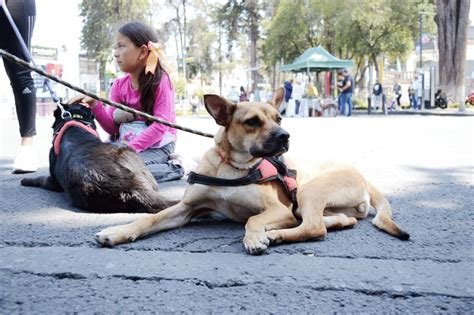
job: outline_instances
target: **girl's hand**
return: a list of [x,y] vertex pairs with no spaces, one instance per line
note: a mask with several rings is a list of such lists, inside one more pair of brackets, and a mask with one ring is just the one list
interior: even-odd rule
[[89,108],[95,108],[98,102],[94,99],[88,96],[81,94],[79,94],[75,96],[67,101],[67,104],[79,103]]

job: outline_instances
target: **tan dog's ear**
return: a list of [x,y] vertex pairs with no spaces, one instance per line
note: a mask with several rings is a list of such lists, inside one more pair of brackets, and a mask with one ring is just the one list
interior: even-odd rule
[[284,99],[284,96],[285,92],[283,87],[281,87],[274,91],[272,101],[269,103],[278,111],[280,107],[280,106]]
[[206,109],[209,113],[215,120],[217,124],[223,126],[227,126],[231,122],[234,111],[237,105],[233,103],[220,96],[212,94],[205,94],[204,97],[204,102]]

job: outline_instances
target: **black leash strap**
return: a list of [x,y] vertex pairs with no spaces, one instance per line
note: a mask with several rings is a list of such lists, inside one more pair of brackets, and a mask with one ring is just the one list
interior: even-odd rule
[[212,186],[233,186],[231,187],[248,185],[253,183],[257,183],[262,176],[260,171],[253,171],[249,175],[236,179],[226,179],[214,177],[198,174],[194,172],[190,172],[188,176],[187,182],[190,184],[200,184]]
[[150,121],[156,122],[163,125],[198,135],[211,138],[215,137],[211,134],[198,131],[168,122],[160,119],[156,117],[129,107],[122,104],[111,101],[88,92],[80,88],[60,79],[55,76],[48,74],[42,70],[38,68],[32,66],[27,62],[13,55],[2,49],[0,49],[0,55],[14,62],[39,74],[63,85],[71,89],[90,97],[103,103],[120,109],[133,114],[139,116],[143,117]]

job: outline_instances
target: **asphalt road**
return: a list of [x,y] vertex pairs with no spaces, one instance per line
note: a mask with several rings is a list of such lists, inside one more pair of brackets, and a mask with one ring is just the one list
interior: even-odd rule
[[[22,176],[9,174],[17,148],[16,122],[11,119],[1,118],[0,185],[1,189],[0,218],[0,314],[32,313],[126,313],[130,312],[241,313],[474,313],[473,265],[474,185],[474,117],[402,115],[384,117],[359,115],[354,117],[285,119],[283,125],[291,134],[291,154],[301,161],[340,160],[354,164],[387,195],[393,207],[395,221],[411,234],[411,241],[403,242],[377,230],[368,219],[360,221],[353,229],[329,233],[326,240],[274,246],[261,256],[246,255],[242,242],[244,227],[218,216],[211,216],[192,221],[187,227],[151,236],[139,241],[109,249],[96,247],[92,236],[102,228],[134,220],[144,214],[93,214],[71,207],[63,194],[19,186]],[[47,155],[51,139],[51,118],[40,118],[36,144],[42,167],[34,176],[47,174]],[[212,140],[180,132],[177,151],[196,159],[212,145]],[[184,117],[177,122],[212,134],[216,129],[210,118]],[[175,197],[182,196],[185,180],[160,185],[164,192]]]

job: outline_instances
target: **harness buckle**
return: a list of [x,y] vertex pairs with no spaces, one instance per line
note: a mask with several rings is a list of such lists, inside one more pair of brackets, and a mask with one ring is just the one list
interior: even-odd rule
[[68,121],[72,119],[72,116],[70,112],[64,109],[64,107],[59,101],[56,103],[59,108],[61,111],[61,118],[64,120]]

